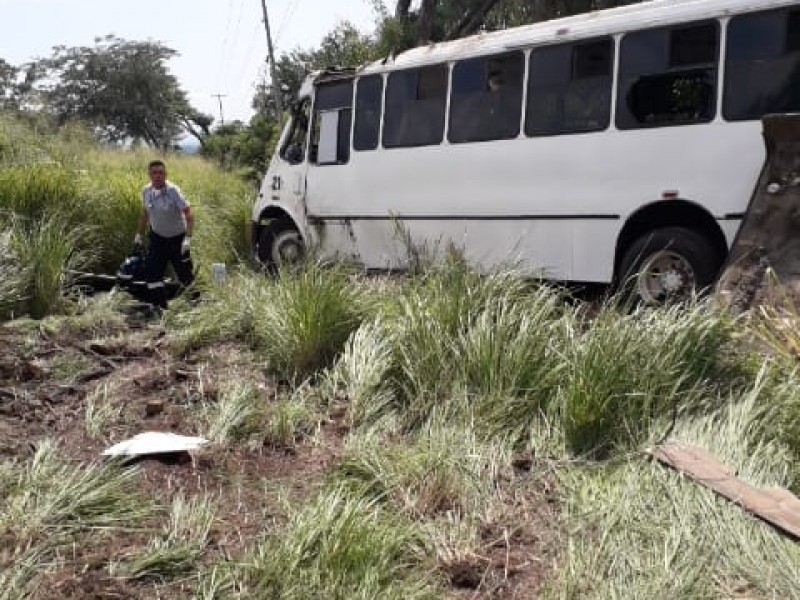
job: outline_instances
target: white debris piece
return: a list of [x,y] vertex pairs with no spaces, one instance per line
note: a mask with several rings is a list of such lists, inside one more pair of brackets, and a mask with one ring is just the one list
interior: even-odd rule
[[114,457],[125,456],[132,457],[155,454],[164,454],[184,452],[197,450],[210,442],[205,438],[184,436],[172,433],[154,432],[146,432],[137,435],[130,439],[118,443],[103,452],[103,456],[110,456]]

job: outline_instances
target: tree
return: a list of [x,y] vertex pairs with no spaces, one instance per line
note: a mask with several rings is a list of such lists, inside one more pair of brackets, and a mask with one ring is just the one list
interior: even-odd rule
[[55,47],[53,56],[38,63],[45,76],[39,80],[47,108],[61,122],[77,119],[89,123],[100,137],[110,142],[141,141],[158,148],[171,148],[184,130],[203,142],[213,119],[191,107],[176,78],[167,69],[166,62],[177,54],[174,50],[155,42],[128,41],[112,36],[95,39],[95,47]]
[[386,47],[387,37],[392,50],[398,51],[426,43],[458,38],[483,30],[495,30],[586,12],[592,10],[633,3],[641,0],[421,0],[419,8],[413,11],[409,0],[397,0],[394,16],[384,18],[379,26],[381,35],[378,41],[381,47]]
[[0,58],[0,109],[5,108],[9,108],[14,105],[16,80],[17,79],[18,69],[14,67],[4,60]]
[[[279,87],[290,97],[296,96],[305,77],[314,71],[332,68],[354,68],[377,58],[378,54],[376,46],[372,37],[361,33],[355,26],[348,22],[343,22],[324,37],[317,49],[296,49],[281,56],[276,65],[276,69]],[[275,104],[272,98],[273,92],[271,86],[259,86],[254,101],[254,107],[258,113],[275,117]]]

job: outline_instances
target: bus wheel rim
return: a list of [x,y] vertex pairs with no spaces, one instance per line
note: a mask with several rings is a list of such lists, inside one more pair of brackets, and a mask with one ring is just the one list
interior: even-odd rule
[[667,301],[682,300],[689,298],[696,286],[696,279],[694,269],[688,260],[682,255],[672,251],[661,251],[650,257],[643,265],[637,278],[637,289],[639,297],[647,304],[661,304]]
[[275,239],[273,254],[276,264],[283,265],[288,265],[297,263],[303,256],[304,252],[304,248],[302,240],[297,232],[291,231],[286,231],[279,234]]

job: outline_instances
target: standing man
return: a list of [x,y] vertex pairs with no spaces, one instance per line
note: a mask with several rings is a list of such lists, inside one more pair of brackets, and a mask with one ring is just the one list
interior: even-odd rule
[[164,162],[155,159],[147,166],[151,183],[142,190],[143,208],[134,242],[135,246],[141,248],[143,244],[143,236],[149,223],[149,245],[145,265],[145,276],[148,292],[148,301],[153,305],[162,309],[167,307],[164,279],[167,264],[171,263],[178,278],[183,287],[187,287],[193,283],[194,278],[190,250],[194,221],[190,206],[180,189],[167,180],[167,172]]

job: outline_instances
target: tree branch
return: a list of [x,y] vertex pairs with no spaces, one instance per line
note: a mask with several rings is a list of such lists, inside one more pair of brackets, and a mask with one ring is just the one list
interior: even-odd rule
[[467,36],[476,32],[483,24],[487,15],[501,0],[484,0],[479,4],[475,5],[465,16],[446,39],[452,40]]

